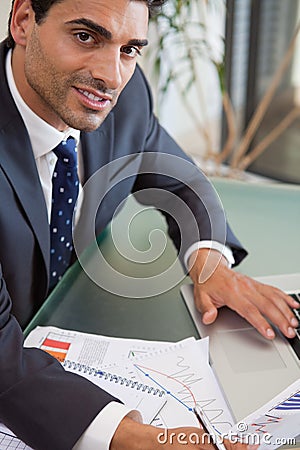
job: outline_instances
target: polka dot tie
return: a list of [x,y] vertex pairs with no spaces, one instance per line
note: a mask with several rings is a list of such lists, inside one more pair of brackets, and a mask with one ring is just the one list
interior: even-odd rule
[[50,228],[51,241],[50,262],[50,289],[52,289],[60,279],[70,264],[71,253],[73,249],[72,240],[72,221],[74,209],[78,194],[79,184],[77,170],[77,159],[76,142],[74,138],[70,137],[65,141],[61,142],[53,151],[57,155],[57,160],[52,179],[52,204]]

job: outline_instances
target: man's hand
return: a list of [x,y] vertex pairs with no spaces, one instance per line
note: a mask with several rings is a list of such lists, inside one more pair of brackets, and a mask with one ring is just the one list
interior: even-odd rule
[[[201,428],[186,427],[170,429],[166,430],[154,427],[150,425],[145,425],[138,423],[127,417],[125,417],[120,423],[111,442],[109,450],[182,450],[183,447],[186,450],[214,450],[214,446],[208,442],[208,437]],[[227,450],[256,450],[258,446],[249,446],[239,443],[232,443],[224,439],[224,444]]]
[[215,321],[218,313],[217,309],[225,305],[235,311],[244,318],[260,332],[266,339],[273,339],[275,334],[267,319],[280,329],[286,337],[291,338],[295,336],[295,329],[299,323],[289,307],[299,307],[299,304],[279,289],[258,282],[229,268],[226,260],[217,250],[201,249],[192,254],[190,258],[190,275],[194,284],[194,295],[196,307],[203,314],[202,319],[204,324],[210,324]]

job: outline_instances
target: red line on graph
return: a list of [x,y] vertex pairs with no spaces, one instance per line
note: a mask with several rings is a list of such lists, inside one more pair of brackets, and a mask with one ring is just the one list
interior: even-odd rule
[[270,416],[271,418],[264,420],[266,421],[261,421],[252,423],[251,426],[256,427],[257,427],[255,431],[256,432],[268,433],[267,432],[267,430],[264,430],[271,424],[278,423],[283,419],[280,417]]
[[142,368],[151,372],[151,371],[163,376],[176,382],[183,386],[188,391],[191,396],[195,406],[196,406],[197,403],[194,395],[192,391],[187,385],[180,381],[175,378],[176,377],[171,376],[159,371],[152,368],[149,368],[141,365],[135,364],[138,367]]

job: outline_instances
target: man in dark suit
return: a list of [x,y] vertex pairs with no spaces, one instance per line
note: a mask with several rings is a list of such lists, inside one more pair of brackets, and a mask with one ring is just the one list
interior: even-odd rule
[[[294,306],[292,300],[283,293],[232,271],[228,263],[228,257],[235,265],[247,254],[228,227],[214,191],[204,176],[198,172],[189,159],[159,125],[152,112],[149,88],[140,69],[136,65],[137,56],[146,43],[149,9],[164,1],[124,0],[14,0],[10,21],[10,36],[0,47],[1,88],[0,93],[0,231],[1,235],[0,256],[0,420],[31,446],[43,450],[106,448],[116,449],[159,448],[156,429],[139,423],[133,412],[127,410],[119,401],[80,377],[65,372],[55,360],[38,349],[22,349],[22,329],[43,303],[48,293],[51,280],[50,265],[50,229],[52,178],[55,160],[53,149],[70,136],[77,142],[79,157],[79,178],[81,186],[97,171],[112,161],[116,162],[115,169],[96,186],[96,195],[111,186],[111,191],[104,199],[95,218],[95,228],[98,235],[105,228],[121,201],[132,192],[139,192],[139,200],[152,203],[165,212],[170,234],[182,258],[187,258],[195,288],[195,300],[206,324],[215,321],[218,307],[226,304],[244,316],[267,338],[274,338],[274,333],[264,316],[268,317],[287,336],[292,337],[297,323],[288,306]],[[159,188],[182,199],[191,211],[197,225],[197,232],[193,231],[183,217],[179,227],[168,212],[167,202],[151,194],[151,188]],[[169,154],[169,160],[176,156],[189,167],[184,175],[185,184],[174,177],[163,176],[161,153]],[[92,201],[85,195],[78,215],[77,234],[84,233],[84,224]],[[206,267],[207,258],[213,269],[200,285],[198,281]],[[125,174],[120,185],[114,184],[115,176]],[[126,177],[128,167],[135,172],[135,176]],[[186,433],[200,431],[193,429],[180,429]],[[129,162],[123,163],[124,156],[130,156]],[[227,251],[221,253],[224,243]],[[175,167],[173,173],[181,172]]]

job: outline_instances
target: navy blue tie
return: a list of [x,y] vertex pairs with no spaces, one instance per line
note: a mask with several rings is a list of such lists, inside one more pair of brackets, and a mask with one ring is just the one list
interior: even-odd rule
[[52,204],[50,228],[51,245],[50,258],[50,290],[54,287],[60,279],[70,264],[71,254],[73,249],[72,238],[73,215],[74,209],[78,195],[79,184],[77,170],[77,159],[76,142],[74,138],[70,137],[65,141],[61,142],[53,151],[57,155],[57,160],[52,179]]

